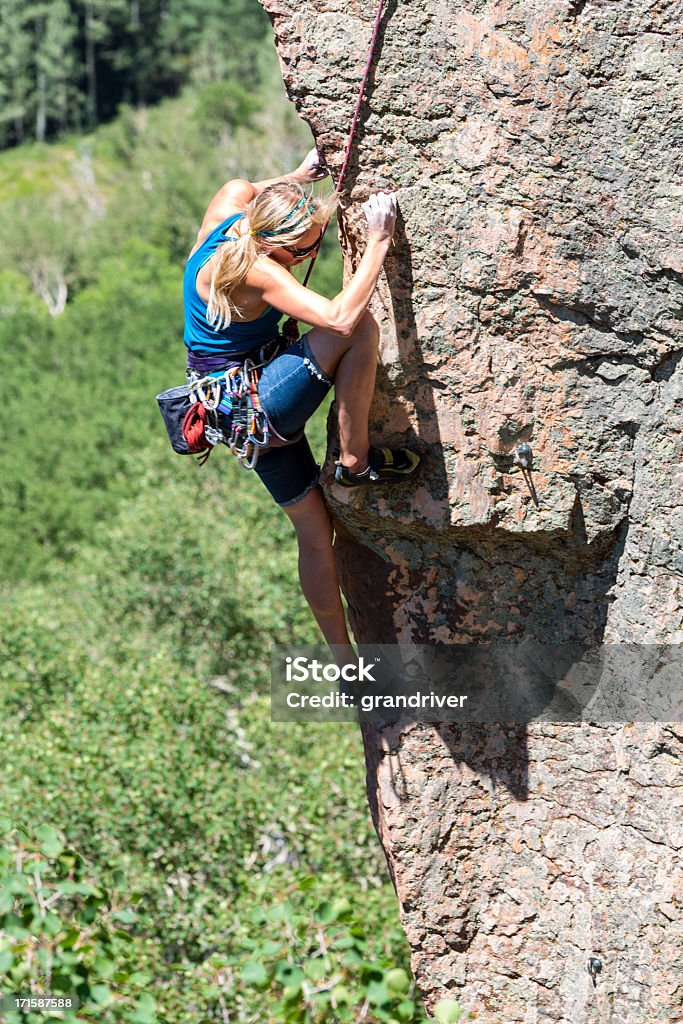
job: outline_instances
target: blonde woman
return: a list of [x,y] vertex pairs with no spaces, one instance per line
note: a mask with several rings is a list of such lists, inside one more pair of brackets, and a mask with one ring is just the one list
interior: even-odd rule
[[296,171],[279,178],[252,183],[239,178],[226,183],[211,201],[186,266],[184,282],[185,332],[189,369],[201,374],[217,372],[228,363],[256,351],[275,337],[283,313],[311,325],[312,329],[263,368],[259,384],[259,400],[275,430],[284,438],[300,437],[295,443],[265,451],[258,460],[255,471],[295,526],[299,549],[299,572],[303,592],[329,645],[349,645],[334,560],[331,522],[318,482],[319,470],[302,429],[334,384],[338,414],[340,454],[335,480],[343,487],[372,486],[409,479],[419,466],[419,456],[407,449],[374,448],[368,442],[368,414],[374,388],[379,334],[377,323],[367,310],[392,238],[396,217],[396,197],[379,192],[362,205],[367,221],[367,246],[358,268],[345,288],[331,300],[298,283],[290,269],[308,259],[319,248],[323,228],[338,206],[336,194],[314,199],[305,187],[327,175],[313,149]]

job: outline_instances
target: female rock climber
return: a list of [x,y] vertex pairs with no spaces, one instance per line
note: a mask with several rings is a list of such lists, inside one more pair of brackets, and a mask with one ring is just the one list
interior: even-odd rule
[[[374,389],[379,335],[378,326],[368,309],[395,227],[396,198],[383,192],[372,196],[362,205],[367,221],[367,244],[360,264],[346,287],[331,300],[301,285],[290,271],[319,248],[323,229],[338,204],[336,194],[314,199],[304,187],[328,175],[313,149],[295,171],[282,177],[253,183],[239,178],[227,182],[211,200],[187,263],[184,280],[185,332],[189,370],[202,375],[218,371],[230,361],[252,354],[276,336],[282,314],[311,325],[312,329],[266,365],[259,380],[259,400],[276,432],[286,439],[297,435],[334,384],[338,414],[340,455],[334,479],[343,487],[371,486],[408,479],[417,469],[421,458],[406,448],[391,449],[369,446],[368,413]],[[254,469],[295,527],[299,550],[299,572],[302,589],[328,645],[350,646],[339,589],[332,544],[333,529],[318,480],[320,471],[304,434],[295,444],[265,450]]]

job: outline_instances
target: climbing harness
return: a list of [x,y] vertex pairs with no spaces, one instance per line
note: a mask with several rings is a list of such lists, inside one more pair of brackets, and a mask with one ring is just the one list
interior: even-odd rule
[[260,348],[257,362],[250,358],[228,362],[223,368],[206,373],[187,367],[187,385],[160,393],[157,399],[173,449],[179,454],[196,454],[200,464],[204,465],[217,443],[226,444],[244,468],[250,470],[254,468],[262,451],[270,447],[280,447],[295,443],[302,437],[303,431],[291,438],[284,438],[274,429],[259,399],[258,386],[262,369],[283,351],[285,341],[279,336]]
[[[225,443],[243,467],[250,470],[255,467],[260,451],[269,446],[271,427],[258,397],[259,372],[267,362],[257,363],[248,358],[240,363],[230,363],[221,374],[201,377],[194,371],[188,370],[189,397],[192,405],[186,417],[187,425],[183,423],[183,431],[191,451],[206,451],[202,465],[216,444]],[[203,412],[192,418],[192,409],[198,405]],[[192,439],[188,434],[192,430]]]
[[[201,464],[205,463],[216,444],[221,443],[226,445],[246,470],[253,470],[261,452],[270,447],[279,447],[294,443],[301,438],[303,430],[293,438],[283,438],[274,428],[260,402],[258,388],[261,371],[284,349],[283,340],[279,335],[275,340],[260,348],[258,362],[249,357],[239,362],[229,362],[222,371],[203,376],[189,366],[187,371],[188,397],[191,405],[183,424],[183,434],[192,453],[202,453]],[[200,407],[203,412],[192,413],[195,406]]]

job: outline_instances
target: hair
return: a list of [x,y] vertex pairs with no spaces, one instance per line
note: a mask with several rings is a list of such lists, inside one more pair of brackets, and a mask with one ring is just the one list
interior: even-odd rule
[[258,258],[281,246],[295,246],[313,225],[326,225],[339,205],[339,195],[335,192],[320,196],[314,196],[295,183],[279,182],[268,186],[245,207],[245,218],[240,221],[237,236],[228,240],[218,248],[212,275],[206,317],[216,331],[224,329],[231,323],[233,313],[242,314],[232,300],[233,290],[244,281]]

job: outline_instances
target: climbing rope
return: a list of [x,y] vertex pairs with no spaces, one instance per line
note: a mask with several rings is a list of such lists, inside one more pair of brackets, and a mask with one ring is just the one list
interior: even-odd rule
[[[385,0],[380,0],[376,14],[371,41],[363,78],[356,104],[347,143],[344,159],[335,191],[339,195],[345,178],[351,155],[357,124],[365,95],[366,88],[373,60],[382,17]],[[317,257],[317,253],[311,261],[303,283],[306,287]],[[319,253],[328,224],[323,227],[321,242],[317,249]]]
[[207,461],[213,449],[208,443],[205,432],[208,416],[207,410],[200,400],[193,403],[183,419],[182,426],[182,432],[191,453],[199,456],[198,461],[201,466]]
[[[339,194],[346,176],[354,141],[357,124],[365,95],[366,88],[373,60],[383,12],[385,0],[379,0],[378,8],[376,14],[371,41],[362,82],[357,99],[346,148],[345,154],[335,192]],[[322,227],[320,243],[317,248],[317,252],[311,260],[302,285],[307,286],[323,241],[329,222]],[[286,320],[283,331],[288,340],[298,340],[298,330],[297,321],[293,318]]]

